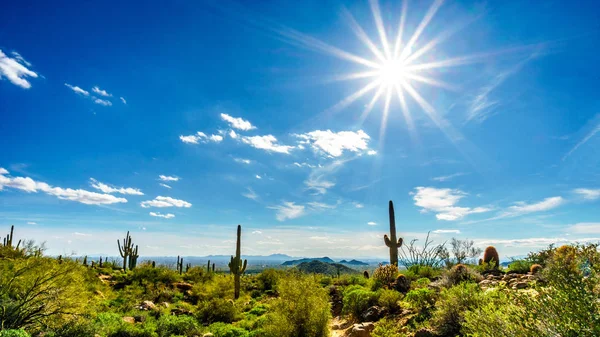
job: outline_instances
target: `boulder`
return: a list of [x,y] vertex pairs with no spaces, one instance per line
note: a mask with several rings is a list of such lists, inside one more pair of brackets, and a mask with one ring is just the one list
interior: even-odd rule
[[150,310],[155,311],[153,310],[158,310],[158,307],[151,301],[144,301],[139,305],[140,310],[146,310],[146,311]]
[[213,337],[214,335],[213,334],[209,332],[210,333],[206,333],[201,336],[203,337]]
[[193,287],[193,285],[189,283],[185,282],[178,282],[173,284],[175,287],[183,291],[187,291],[192,289]]
[[517,282],[513,287],[513,288],[518,290],[520,289],[524,289],[528,287],[528,283],[526,282]]
[[375,326],[373,322],[364,322],[366,323],[354,324],[351,329],[347,330],[349,331],[346,337],[371,337],[371,332],[374,330]]
[[369,307],[366,311],[361,314],[361,320],[367,322],[373,322],[378,321],[388,313],[387,309],[383,307],[375,306],[371,306],[373,307]]
[[123,317],[123,321],[127,323],[133,324],[135,323],[135,319],[134,317],[126,316],[127,317]]

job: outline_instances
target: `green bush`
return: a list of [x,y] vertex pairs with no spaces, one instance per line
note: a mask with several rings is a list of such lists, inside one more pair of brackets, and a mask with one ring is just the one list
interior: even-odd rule
[[439,282],[440,285],[449,288],[459,284],[463,282],[480,282],[483,278],[478,272],[465,265],[461,264],[458,264],[453,267],[445,272]]
[[455,336],[460,333],[465,313],[478,307],[485,303],[485,297],[477,284],[465,282],[451,288],[442,290],[439,300],[436,303],[435,309],[432,313],[432,317],[430,321],[431,326],[433,327],[437,334],[444,336]]
[[509,298],[503,290],[485,292],[483,303],[480,307],[464,312],[461,332],[466,336],[475,337],[491,337],[502,336],[525,337],[531,337],[544,336],[537,331],[526,328],[523,322],[528,320],[526,310],[522,307],[514,303],[515,298]]
[[330,309],[328,291],[320,286],[312,277],[302,276],[289,276],[279,280],[278,287],[280,297],[274,301],[271,306],[273,312],[265,316],[264,334],[260,336],[273,337],[295,337],[299,336],[308,337],[329,337],[328,323],[331,316]]
[[0,337],[30,337],[30,335],[28,333],[21,329],[16,330],[14,329],[11,329],[7,330],[1,330],[0,333]]
[[409,291],[404,298],[404,302],[410,307],[416,310],[418,314],[417,321],[423,321],[429,318],[436,302],[438,295],[436,291],[431,289],[425,288],[420,288]]
[[387,265],[381,265],[376,268],[373,274],[373,279],[381,282],[382,284],[387,285],[393,282],[396,278],[399,272],[397,266],[389,264]]
[[407,336],[402,330],[398,322],[393,321],[395,320],[385,318],[378,322],[376,326],[371,335],[373,337],[403,337]]
[[268,311],[269,307],[268,305],[260,303],[252,308],[248,313],[256,316],[260,316],[264,314]]
[[279,272],[273,269],[266,269],[257,276],[257,278],[260,284],[261,290],[266,291],[272,290],[276,290],[277,283],[279,279]]
[[250,337],[250,333],[246,330],[238,327],[236,327],[230,324],[220,323],[215,323],[209,326],[209,331],[216,337]]
[[343,297],[343,313],[347,315],[351,315],[354,319],[360,319],[361,314],[367,309],[371,306],[376,305],[378,298],[377,293],[365,288],[358,286],[352,286],[347,288],[344,292]]
[[422,265],[413,265],[409,267],[403,274],[413,281],[422,278],[427,278],[431,280],[437,278],[442,274],[442,270],[434,268],[430,266]]
[[400,302],[403,296],[402,294],[394,290],[382,289],[384,290],[380,290],[378,301],[379,305],[387,308],[393,313],[398,311],[400,308]]
[[411,286],[415,289],[427,287],[431,282],[429,278],[420,278],[412,283]]
[[189,337],[199,334],[201,332],[197,321],[192,317],[183,315],[179,316],[170,315],[166,315],[160,317],[157,323],[157,327],[156,331],[160,337],[170,337],[174,335],[191,336]]
[[531,267],[533,264],[532,262],[525,260],[512,260],[508,267],[509,271],[515,272],[521,274],[525,274],[529,272]]
[[209,324],[217,322],[231,323],[239,319],[239,312],[232,299],[229,300],[221,298],[213,298],[206,301],[203,301],[198,304],[197,315],[198,320],[205,324]]

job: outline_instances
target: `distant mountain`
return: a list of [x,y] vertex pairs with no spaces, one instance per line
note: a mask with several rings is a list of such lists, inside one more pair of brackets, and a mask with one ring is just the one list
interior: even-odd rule
[[368,263],[367,263],[353,259],[354,260],[349,261],[345,260],[343,260],[339,262],[341,264],[356,265],[356,266],[361,265],[368,266]]
[[295,267],[302,272],[307,273],[316,273],[329,275],[333,276],[338,274],[357,274],[357,271],[342,264],[336,263],[328,263],[317,260],[313,260],[309,262],[302,262]]
[[328,263],[334,263],[336,262],[328,257],[323,257],[321,258],[306,258],[294,260],[286,261],[281,265],[286,266],[291,266],[298,265],[305,262],[318,261]]

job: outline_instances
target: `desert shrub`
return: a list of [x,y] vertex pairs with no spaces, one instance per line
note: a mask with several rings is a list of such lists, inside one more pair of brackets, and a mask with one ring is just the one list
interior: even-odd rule
[[6,330],[1,330],[0,333],[0,337],[30,337],[30,335],[28,333],[21,329],[10,329]]
[[375,269],[374,273],[373,274],[373,279],[377,280],[385,285],[392,283],[395,279],[398,273],[398,269],[396,265],[392,265],[391,264],[387,265],[381,265]]
[[432,316],[430,323],[438,335],[445,336],[455,336],[460,333],[464,317],[465,312],[476,308],[484,303],[484,296],[478,285],[474,283],[462,283],[449,289],[445,289],[441,292],[439,300],[435,303],[436,309],[432,312]]
[[536,337],[541,336],[537,331],[526,328],[523,322],[528,320],[527,313],[524,308],[514,303],[514,298],[510,298],[504,291],[489,291],[484,293],[484,299],[482,304],[478,307],[464,312],[461,332],[466,336],[477,337],[491,337],[502,336],[525,337]]
[[268,311],[269,307],[268,305],[261,303],[259,303],[251,309],[248,313],[256,316],[260,316],[264,314]]
[[278,283],[278,291],[281,296],[271,304],[272,313],[265,315],[264,336],[269,337],[293,337],[297,336],[314,337],[327,337],[329,334],[328,327],[328,323],[331,316],[330,309],[328,291],[320,286],[313,278],[300,276],[289,276],[281,279]]
[[534,264],[529,261],[525,260],[515,260],[511,261],[508,267],[509,271],[514,272],[521,274],[525,274],[529,272],[532,265]]
[[194,283],[203,283],[213,278],[214,273],[208,273],[204,267],[200,266],[193,266],[188,271],[187,270],[183,276],[183,280]]
[[276,290],[277,283],[279,279],[279,272],[273,269],[267,269],[263,271],[257,276],[258,282],[259,280],[261,290],[266,291],[272,290]]
[[444,266],[444,260],[447,254],[447,250],[445,247],[445,243],[441,244],[434,244],[432,240],[429,239],[430,234],[429,232],[422,246],[418,246],[417,243],[418,239],[414,239],[400,247],[399,255],[400,253],[399,263],[406,268],[409,268],[414,265],[429,266],[435,268],[439,268]]
[[63,326],[52,329],[44,334],[45,337],[83,337],[94,336],[96,329],[94,328],[93,321],[89,320],[89,318],[85,318],[81,318],[72,320],[63,325]]
[[71,261],[64,261],[60,263],[54,259],[41,257],[32,257],[27,259],[3,260],[0,266],[0,315],[0,325],[5,329],[15,329],[24,328],[30,331],[35,331],[42,328],[59,327],[74,316],[85,313],[88,302],[91,296],[87,290],[84,282],[85,278],[86,268]]
[[438,268],[434,268],[430,266],[422,265],[413,265],[408,267],[406,272],[404,274],[412,280],[415,280],[421,278],[436,279],[442,274],[442,270]]
[[449,288],[453,286],[457,285],[463,282],[478,282],[483,279],[481,275],[467,266],[462,264],[458,264],[453,267],[445,272],[439,282],[440,285]]
[[[113,337],[157,337],[155,326],[150,324],[138,325],[134,325],[124,322],[120,314],[114,313],[105,313],[107,312],[98,314],[96,318],[93,322],[95,333],[102,336]],[[90,335],[82,335],[76,337],[92,336],[95,334]],[[61,337],[63,336],[57,333],[56,337]]]
[[436,302],[438,295],[435,290],[430,289],[426,288],[421,288],[419,289],[411,290],[406,294],[404,298],[404,302],[410,307],[416,310],[418,314],[417,321],[423,321],[429,318],[432,310]]
[[325,276],[321,278],[319,282],[322,285],[320,286],[326,287],[331,285],[332,284],[332,280],[331,277],[327,276]]
[[211,298],[211,299],[199,302],[197,310],[197,316],[198,320],[204,323],[209,324],[217,322],[231,323],[239,319],[239,312],[236,307],[234,302],[230,298],[229,300],[222,298]]
[[367,309],[377,303],[377,293],[365,288],[358,286],[353,286],[348,288],[344,291],[343,298],[343,308],[342,312],[347,315],[351,315],[354,319],[360,319],[361,314]]
[[169,269],[163,266],[152,268],[152,266],[148,264],[144,264],[125,274],[123,274],[125,277],[125,284],[131,284],[136,283],[142,285],[147,283],[155,285],[155,286],[159,284],[166,285],[170,285],[181,280],[181,276],[174,270]]
[[157,323],[156,331],[160,337],[170,337],[174,335],[189,336],[200,334],[200,329],[197,321],[192,317],[184,315],[179,316],[171,315],[167,315],[159,317]]
[[383,289],[379,291],[378,304],[381,306],[388,308],[392,312],[397,312],[400,308],[400,302],[404,296],[402,294],[393,290]]
[[250,333],[246,330],[242,328],[236,327],[230,324],[220,323],[215,323],[209,326],[209,331],[212,333],[214,337],[250,337]]
[[421,278],[417,280],[413,282],[412,282],[411,286],[415,289],[427,287],[431,282],[432,281],[428,278]]
[[385,318],[378,322],[375,328],[371,334],[372,337],[405,337],[406,335],[402,330],[400,325],[396,322],[394,320]]
[[233,279],[232,275],[219,275],[214,277],[209,281],[203,284],[195,284],[191,291],[193,299],[194,297],[198,302],[205,301],[212,298],[233,298],[234,292],[234,286]]

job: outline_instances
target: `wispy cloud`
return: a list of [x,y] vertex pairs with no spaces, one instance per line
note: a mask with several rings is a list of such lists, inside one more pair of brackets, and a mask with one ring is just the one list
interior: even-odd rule
[[163,218],[167,219],[174,218],[175,216],[175,215],[170,213],[164,214],[163,214],[159,212],[150,212],[149,215],[155,217]]
[[120,99],[123,104],[127,104],[127,102],[125,98],[124,97],[120,97]]
[[68,188],[54,187],[44,182],[36,181],[28,177],[11,177],[6,169],[0,167],[0,191],[7,187],[17,189],[29,193],[36,193],[40,191],[63,200],[67,200],[76,201],[84,204],[93,205],[104,205],[118,203],[125,203],[128,201],[123,198],[119,198],[109,194],[102,194],[80,189],[72,189]]
[[310,202],[306,203],[312,210],[320,211],[330,209],[336,209],[339,204],[340,203],[334,204],[328,204],[320,202]]
[[96,104],[98,104],[104,106],[112,106],[112,102],[111,102],[107,100],[95,97],[92,97],[93,102]]
[[[294,135],[300,139],[299,143],[302,144],[310,145],[316,152],[323,153],[331,157],[341,157],[344,151],[357,152],[365,151],[372,152],[368,148],[368,143],[371,137],[362,130],[355,131],[349,131],[333,132],[329,130],[324,131],[320,130],[317,130],[303,134]],[[370,154],[377,154],[375,152]]]
[[255,201],[259,199],[259,197],[252,188],[248,187],[247,188],[247,192],[243,193],[242,192],[242,196],[246,197],[247,198]]
[[291,146],[283,145],[278,144],[278,141],[276,137],[272,135],[265,135],[261,136],[246,136],[240,137],[242,142],[251,146],[257,149],[261,149],[270,152],[274,152],[288,154],[295,147]]
[[98,86],[94,86],[92,89],[93,92],[101,96],[106,97],[112,97],[112,94],[110,94],[105,90],[100,89]]
[[[248,121],[241,118],[236,118],[224,113],[220,114],[221,119],[229,123],[229,125],[233,128],[245,131],[250,131],[248,130],[256,129],[256,127],[254,126]],[[231,137],[234,138],[236,137]]]
[[588,200],[595,200],[600,198],[600,189],[579,188],[573,190],[573,192],[579,195],[585,199]]
[[367,225],[371,226],[375,226],[378,224],[372,221],[369,222],[367,222]]
[[159,179],[162,181],[179,181],[180,179],[179,177],[175,176],[173,176],[159,175]]
[[324,179],[322,175],[317,177],[309,177],[309,179],[305,180],[304,183],[305,185],[307,190],[314,191],[315,194],[326,194],[327,190],[335,186],[335,183],[331,181],[327,180]]
[[444,176],[440,176],[432,178],[431,180],[441,182],[443,182],[451,180],[454,178],[466,175],[468,173],[459,172],[454,174]]
[[233,160],[237,163],[247,164],[251,164],[253,162],[249,159],[239,158],[233,158]]
[[467,195],[462,190],[446,188],[440,189],[432,187],[416,187],[415,192],[411,192],[415,201],[415,205],[422,208],[421,212],[425,213],[430,211],[436,213],[436,219],[441,220],[452,221],[461,219],[470,214],[482,213],[491,211],[491,208],[483,207],[477,207],[473,208],[467,207],[459,207],[455,205]]
[[294,162],[293,165],[297,167],[304,168],[304,167],[311,168],[315,168],[316,166],[305,162],[301,163],[297,162]]
[[169,207],[188,208],[192,206],[192,204],[183,200],[175,199],[170,197],[158,196],[153,200],[144,201],[140,203],[141,207],[145,208],[154,207],[160,208]]
[[565,199],[559,196],[549,197],[537,202],[529,203],[522,201],[517,202],[503,210],[493,217],[475,221],[469,221],[464,224],[469,224],[481,222],[497,220],[500,219],[517,217],[533,213],[542,212],[550,210],[559,207],[565,203]]
[[590,129],[580,141],[561,159],[564,161],[570,156],[578,149],[586,143],[596,135],[600,130],[600,114],[598,114],[587,123],[586,128]]
[[12,57],[5,55],[0,48],[0,80],[4,77],[8,79],[13,84],[25,89],[31,88],[31,83],[26,78],[28,77],[37,78],[38,74],[28,68],[32,66],[29,62],[25,61],[21,55],[16,52],[12,52]]
[[192,144],[198,144],[199,142],[206,143],[210,141],[210,142],[219,143],[223,140],[223,136],[219,135],[213,134],[209,136],[202,132],[197,132],[196,135],[187,135],[189,136],[180,135],[180,140],[185,143]]
[[172,187],[168,185],[163,183],[159,183],[160,186],[170,189],[172,189]]
[[67,83],[64,83],[65,87],[66,86],[76,93],[85,96],[89,96],[89,92],[77,86],[74,86]]
[[306,213],[304,205],[297,205],[293,202],[285,201],[280,205],[274,206],[270,206],[267,208],[273,209],[277,211],[276,216],[277,220],[282,221],[293,219],[300,217]]
[[364,208],[364,204],[358,202],[354,202],[351,204],[353,204],[355,208],[360,208],[358,209]]
[[571,234],[600,234],[600,222],[596,223],[579,223],[569,226],[566,231],[567,232]]
[[102,183],[98,181],[93,178],[90,178],[91,184],[91,186],[105,193],[117,193],[129,195],[144,195],[144,193],[142,193],[140,189],[132,188],[126,188],[122,187],[118,188]]
[[432,233],[439,234],[460,234],[460,230],[454,229],[440,229],[432,231]]
[[574,243],[595,242],[600,241],[600,238],[580,238],[574,239],[562,237],[548,238],[536,238],[505,239],[474,240],[476,244],[481,246],[492,245],[503,245],[509,247],[545,247],[551,244],[558,244],[562,243],[565,244]]
[[489,85],[486,86],[481,89],[470,103],[466,120],[467,123],[473,121],[481,123],[494,114],[495,114],[498,108],[501,104],[500,100],[491,98],[492,94],[498,88],[509,78],[520,70],[527,63],[538,55],[536,52],[514,66],[496,75]]

